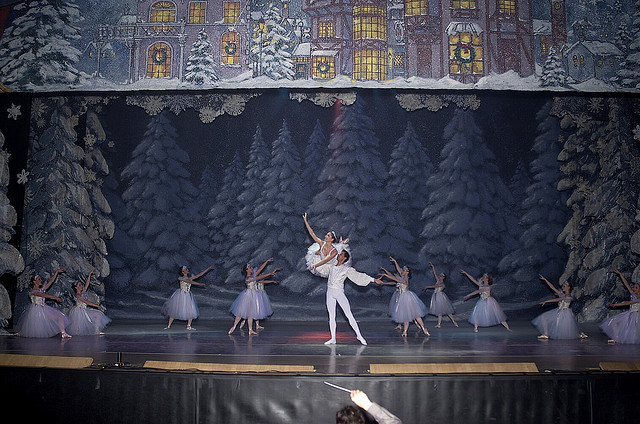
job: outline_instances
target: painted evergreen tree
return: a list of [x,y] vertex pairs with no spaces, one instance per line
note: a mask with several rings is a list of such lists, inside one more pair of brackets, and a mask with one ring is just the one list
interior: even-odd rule
[[[320,121],[316,119],[316,123],[304,151],[303,165],[301,174],[303,190],[302,197],[302,204],[306,209],[310,205],[311,200],[318,190],[318,175],[327,158],[327,140],[322,128]],[[310,238],[307,239],[312,242]]]
[[9,159],[9,154],[4,147],[5,138],[3,133],[0,131],[0,275],[9,274],[16,275],[22,272],[25,266],[24,259],[18,250],[10,242],[15,232],[14,228],[17,223],[17,214],[15,208],[11,205],[7,196],[8,186],[10,178]]
[[563,86],[566,81],[566,76],[560,53],[556,51],[555,47],[551,47],[546,60],[543,66],[542,73],[540,77],[540,85],[543,87],[548,87]]
[[[105,228],[111,227],[113,223],[103,222],[104,228],[97,228],[94,214],[101,215],[103,219],[106,212],[104,203],[96,207],[93,202],[101,196],[98,187],[87,185],[88,171],[84,162],[87,153],[76,144],[78,136],[74,128],[78,122],[78,110],[70,105],[65,98],[58,97],[50,100],[53,111],[49,120],[50,124],[42,133],[32,133],[31,166],[31,178],[26,189],[29,194],[25,205],[24,218],[23,244],[26,248],[27,272],[21,283],[21,289],[27,289],[28,279],[33,273],[39,273],[45,278],[59,268],[66,268],[65,272],[57,278],[49,293],[60,295],[73,292],[71,285],[75,280],[84,280],[89,272],[95,268],[99,276],[106,277],[110,273],[103,233]],[[65,297],[63,306],[70,307],[73,299]]]
[[29,0],[17,3],[14,9],[16,16],[10,27],[6,29],[0,42],[0,79],[4,85],[15,90],[31,90],[46,86],[61,86],[65,88],[79,84],[81,77],[80,73],[74,66],[79,60],[81,53],[74,45],[80,38],[79,24],[82,20],[79,10],[74,0],[65,1],[53,0]]
[[209,232],[209,239],[211,243],[211,249],[217,259],[218,267],[228,261],[230,249],[234,246],[234,238],[230,235],[238,216],[238,213],[242,205],[238,200],[238,193],[242,192],[243,180],[243,163],[237,151],[230,164],[225,168],[222,187],[208,213],[207,217]]
[[184,80],[197,85],[210,85],[215,83],[219,79],[215,71],[215,62],[211,53],[212,47],[204,27],[199,32],[197,38],[192,47],[186,64]]
[[254,256],[264,234],[264,229],[260,226],[254,225],[255,207],[263,193],[264,185],[264,171],[270,160],[270,151],[262,135],[261,127],[257,126],[250,148],[242,191],[237,198],[241,208],[237,215],[237,219],[230,233],[230,238],[234,244],[229,251],[229,255],[225,263],[227,275],[226,284],[236,284],[245,279],[241,274],[241,266]]
[[501,271],[509,274],[516,285],[515,293],[518,297],[533,300],[548,293],[548,288],[543,284],[537,284],[539,273],[553,281],[559,277],[568,258],[556,240],[568,219],[569,211],[565,204],[567,196],[556,189],[561,177],[558,167],[559,163],[557,159],[562,139],[562,132],[557,118],[550,115],[551,102],[547,102],[535,116],[538,122],[537,133],[532,150],[537,155],[530,165],[531,182],[525,190],[511,190],[514,195],[520,191],[526,196],[522,200],[522,212],[520,222],[522,228],[516,249],[502,259],[499,265]]
[[255,206],[255,215],[253,226],[262,228],[265,234],[259,241],[259,246],[248,262],[259,264],[272,257],[274,258],[274,265],[282,268],[282,275],[289,275],[294,271],[304,249],[304,234],[300,229],[300,218],[304,211],[304,207],[301,203],[301,193],[302,187],[300,174],[301,162],[298,150],[292,140],[286,121],[284,120],[277,137],[273,142],[269,166],[264,170],[264,189]]
[[275,2],[270,2],[264,15],[264,19],[266,26],[266,33],[261,36],[263,41],[259,59],[261,68],[263,74],[275,80],[288,79],[293,80],[295,73],[295,67],[292,55],[292,46],[295,41],[295,35],[283,26],[284,21],[278,6]]
[[[446,272],[463,268],[474,276],[494,271],[503,254],[504,234],[509,234],[509,223],[504,214],[506,206],[512,203],[511,195],[500,177],[494,155],[487,147],[482,138],[482,134],[473,117],[473,112],[457,109],[444,130],[443,137],[447,141],[441,153],[441,161],[437,171],[428,179],[427,188],[430,193],[428,203],[422,214],[423,228],[421,235],[425,243],[419,253],[423,262],[431,261]],[[460,292],[466,291],[467,287],[459,287]]]
[[150,120],[143,138],[133,151],[130,163],[123,169],[122,178],[127,187],[124,191],[122,197],[126,204],[127,218],[123,225],[131,238],[135,240],[142,255],[135,267],[133,284],[140,287],[155,287],[175,281],[179,267],[185,265],[194,269],[205,268],[214,262],[205,252],[208,247],[206,226],[202,222],[197,210],[193,207],[197,191],[190,181],[190,175],[186,168],[190,161],[187,153],[178,146],[178,135],[169,117],[169,112],[165,110]]
[[620,69],[616,72],[616,76],[610,80],[623,87],[640,88],[640,0],[636,0],[635,7],[636,9],[632,19],[631,32],[630,37],[632,41],[627,47],[625,56],[623,60],[620,64]]

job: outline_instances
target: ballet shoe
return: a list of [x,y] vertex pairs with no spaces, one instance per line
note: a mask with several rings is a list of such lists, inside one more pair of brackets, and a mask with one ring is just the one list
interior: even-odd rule
[[585,334],[585,333],[581,332],[579,337],[582,339],[585,339],[589,337]]
[[63,339],[71,338],[72,336],[65,332],[63,332],[62,331],[61,336]]
[[326,345],[332,345],[336,344],[336,339],[332,338],[333,339],[328,340],[325,342],[323,343]]
[[[366,340],[362,337],[358,337],[358,341],[359,340],[361,344],[366,346],[367,344]],[[405,335],[406,337],[406,334]]]
[[616,342],[615,340],[611,339],[609,339],[608,342],[610,344],[615,344]]
[[196,329],[190,326],[188,326],[187,325],[186,330],[192,331],[196,331]]
[[546,335],[539,335],[537,338],[541,340],[547,340],[550,338]]
[[239,329],[242,329],[244,327],[245,323],[244,319],[243,322],[242,320],[239,326]]
[[235,327],[233,327],[228,331],[228,335],[230,335],[235,331]]
[[460,326],[456,323],[458,322],[455,322],[453,323],[455,327],[459,327]]
[[401,335],[403,336],[401,337],[407,337],[407,333],[405,332],[404,331]]
[[265,328],[262,326],[256,326],[256,329],[258,330],[262,330]]
[[250,329],[248,333],[250,335],[257,335],[258,333],[253,330]]
[[474,328],[474,332],[478,333],[476,332],[478,332],[478,328]]

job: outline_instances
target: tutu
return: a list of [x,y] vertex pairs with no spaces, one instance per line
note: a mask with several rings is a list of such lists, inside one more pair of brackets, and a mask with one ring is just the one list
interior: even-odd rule
[[499,324],[507,320],[507,318],[497,301],[493,297],[489,296],[487,291],[481,293],[481,297],[477,302],[468,320],[472,324],[481,327],[487,327]]
[[166,315],[175,319],[183,320],[196,319],[199,315],[199,311],[193,295],[190,290],[191,284],[181,281],[180,286],[163,305],[162,312]]
[[389,311],[387,315],[392,316],[397,304],[400,293],[400,292],[397,286],[396,285],[396,289],[392,295],[391,299],[389,303]]
[[600,324],[600,328],[610,339],[614,340],[618,343],[629,344],[640,344],[640,303],[631,304],[631,309],[606,320]]
[[69,317],[59,310],[45,304],[43,298],[39,296],[31,296],[33,303],[29,305],[21,317],[16,327],[17,332],[23,337],[46,338],[59,334],[71,323]]
[[111,321],[112,320],[101,311],[93,308],[88,308],[86,304],[79,302],[77,302],[76,306],[71,309],[69,313],[69,318],[71,319],[71,323],[67,328],[67,332],[72,335],[96,335],[102,332]]
[[546,335],[552,339],[575,339],[580,337],[580,333],[575,315],[568,307],[560,307],[543,313],[534,319],[532,323],[542,335]]
[[[319,262],[325,258],[322,254],[320,245],[317,243],[313,243],[308,249],[305,258],[306,265],[308,270],[315,275],[325,278],[327,278],[331,265],[337,264],[337,260],[335,257],[330,261],[314,269],[313,270],[313,265]],[[350,253],[349,245],[342,243],[337,243],[332,246],[337,251],[338,255],[343,249]],[[351,257],[345,264],[351,267]]]
[[395,307],[391,312],[391,317],[393,321],[399,323],[410,322],[427,314],[427,308],[414,292],[406,289],[401,289],[397,297],[397,301]]
[[447,295],[442,291],[442,287],[438,287],[432,295],[430,302],[429,310],[429,314],[437,316],[442,315],[446,315],[453,314],[455,311],[453,306]]
[[251,282],[246,289],[241,292],[234,301],[230,309],[231,313],[235,316],[247,319],[263,319],[267,317],[267,308],[264,302],[264,298],[258,294],[255,282]]
[[258,315],[265,314],[265,317],[269,316],[273,314],[273,312],[270,300],[264,288],[263,284],[257,283],[257,292],[259,297],[258,306],[263,305],[264,307],[264,311],[258,311]]

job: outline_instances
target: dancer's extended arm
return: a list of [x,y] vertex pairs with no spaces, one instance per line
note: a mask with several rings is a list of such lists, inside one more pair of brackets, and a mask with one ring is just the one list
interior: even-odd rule
[[[194,276],[190,277],[190,280],[194,280],[199,278],[209,271],[215,267],[212,265],[210,266],[198,274]],[[192,282],[191,282],[192,284],[194,283]]]
[[475,284],[478,286],[480,286],[480,283],[473,278],[469,273],[463,270],[460,270],[460,272],[473,282]]
[[539,273],[539,278],[545,282],[554,292],[560,296],[564,296],[563,295],[562,291],[553,286],[554,285],[545,278],[545,277],[540,274]]
[[90,284],[91,279],[91,275],[97,270],[95,268],[91,270],[86,279],[86,281],[83,289],[83,293],[86,292]]
[[321,246],[322,246],[323,241],[318,237],[316,235],[310,226],[307,219],[307,215],[306,211],[303,215],[303,218],[305,225],[306,228],[313,240]]
[[619,270],[614,268],[613,271],[614,272],[618,275],[629,292],[629,293],[633,294],[632,288],[631,287],[626,279],[623,275]]
[[65,271],[65,268],[61,268],[61,269],[56,270],[54,274],[45,286],[44,288],[45,292],[53,283],[56,279],[59,274],[60,273]]

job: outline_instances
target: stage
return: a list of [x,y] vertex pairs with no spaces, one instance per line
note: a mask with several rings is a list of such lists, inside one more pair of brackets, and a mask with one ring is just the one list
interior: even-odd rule
[[324,346],[329,335],[326,321],[289,321],[265,320],[258,335],[248,335],[246,327],[228,336],[232,320],[194,321],[195,331],[186,331],[184,322],[176,321],[168,331],[164,319],[131,321],[115,320],[103,336],[40,339],[0,336],[0,361],[4,384],[2,398],[11,401],[7,405],[31,408],[31,413],[56,422],[235,422],[260,423],[333,422],[336,410],[350,402],[347,394],[322,384],[325,380],[349,388],[360,388],[407,423],[432,421],[465,422],[621,422],[638,415],[640,345],[611,345],[595,324],[581,326],[590,338],[581,340],[538,340],[536,330],[528,321],[510,322],[511,332],[500,326],[480,329],[478,333],[464,320],[457,329],[446,319],[438,330],[432,321],[426,321],[431,337],[426,337],[412,324],[405,339],[390,321],[359,322],[368,346],[360,345],[346,322],[338,321],[338,345]]

